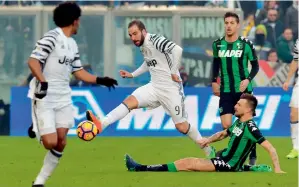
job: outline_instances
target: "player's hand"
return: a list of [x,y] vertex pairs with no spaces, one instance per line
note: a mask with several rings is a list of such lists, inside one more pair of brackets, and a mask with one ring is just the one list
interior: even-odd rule
[[41,99],[45,97],[47,93],[48,86],[48,82],[40,82],[40,87],[38,87],[35,93],[35,97],[39,99]]
[[244,92],[246,89],[249,83],[249,81],[250,80],[246,79],[242,81],[241,80],[240,89],[239,87],[240,92]]
[[200,146],[202,148],[206,147],[206,145],[207,147],[209,143],[210,143],[208,138],[203,138],[197,141],[197,142]]
[[289,83],[287,82],[285,82],[282,87],[284,89],[282,90],[288,91]]
[[120,70],[119,72],[121,77],[124,78],[133,78],[133,75],[127,71],[123,70]]
[[175,74],[171,74],[172,80],[179,83],[182,82],[182,81],[179,76]]
[[214,82],[212,83],[212,87],[213,93],[214,95],[219,97],[220,95],[220,88],[218,83]]
[[119,84],[118,83],[115,79],[108,77],[97,77],[97,81],[96,79],[97,84],[106,86],[106,88],[107,86],[110,92],[111,88],[115,89],[115,86]]

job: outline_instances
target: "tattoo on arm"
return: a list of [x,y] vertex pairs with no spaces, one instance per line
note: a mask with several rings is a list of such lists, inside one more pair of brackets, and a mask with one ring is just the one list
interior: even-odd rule
[[216,142],[221,140],[227,137],[228,135],[225,129],[224,131],[223,131],[216,133],[210,137],[209,136],[209,140],[212,144],[212,142]]
[[279,163],[279,159],[276,151],[274,147],[271,147],[269,151],[271,157],[274,167],[275,168],[279,168],[280,167]]

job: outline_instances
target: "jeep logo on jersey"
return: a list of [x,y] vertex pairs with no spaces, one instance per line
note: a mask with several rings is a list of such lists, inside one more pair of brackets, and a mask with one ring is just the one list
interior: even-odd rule
[[238,127],[234,127],[233,131],[231,132],[233,133],[237,136],[240,136],[241,135],[243,131]]
[[63,60],[60,60],[59,58],[59,63],[62,64],[69,65],[70,64],[71,65],[73,60],[68,58],[65,56],[64,56]]
[[241,57],[243,51],[241,50],[219,50],[218,55],[220,57]]
[[148,67],[153,66],[155,67],[157,65],[157,61],[154,59],[155,60],[146,61]]

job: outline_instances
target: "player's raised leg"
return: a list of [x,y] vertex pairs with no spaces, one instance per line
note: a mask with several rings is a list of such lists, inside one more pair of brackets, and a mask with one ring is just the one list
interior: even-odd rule
[[135,96],[131,95],[130,96],[126,98],[123,102],[109,113],[102,119],[102,121],[96,116],[90,110],[86,111],[86,116],[87,120],[92,121],[97,127],[99,131],[97,132],[100,133],[106,128],[106,127],[115,122],[123,118],[132,110],[137,108],[138,106],[138,102]]
[[133,160],[129,155],[125,155],[125,160],[126,166],[129,171],[144,172],[144,171],[153,172],[167,172],[188,171],[203,171],[207,172],[211,171],[216,171],[214,165],[211,160],[199,158],[186,158],[175,161],[167,164],[163,164],[147,165],[140,164]]
[[138,88],[118,106],[113,110],[109,113],[101,120],[96,116],[89,109],[86,113],[86,118],[94,123],[98,128],[100,133],[108,126],[119,120],[120,120],[126,116],[130,111],[134,109],[148,107],[150,106],[154,108],[160,105],[157,100],[154,90],[150,82],[147,84]]

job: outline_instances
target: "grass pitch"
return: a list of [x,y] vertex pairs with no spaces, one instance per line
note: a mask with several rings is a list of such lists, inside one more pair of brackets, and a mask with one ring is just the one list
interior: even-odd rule
[[[146,164],[152,164],[167,163],[185,157],[203,157],[203,151],[198,148],[199,147],[186,137],[159,138],[147,137],[130,138],[118,137],[98,137],[94,140],[90,142],[85,142],[75,137],[69,137],[67,147],[58,167],[52,176],[47,182],[46,187],[95,187],[99,186],[104,187],[181,187],[294,187],[298,187],[298,160],[289,160],[284,157],[291,149],[291,142],[290,138],[268,138],[275,146],[280,157],[281,168],[288,173],[284,174],[266,173],[219,173],[197,172],[158,173],[140,172],[139,173],[127,171],[124,164],[124,154],[129,153],[136,161]],[[29,187],[39,171],[42,165],[44,156],[46,152],[35,140],[24,137],[0,137],[0,157],[1,161],[0,166],[0,187]],[[273,165],[268,153],[259,146],[257,150],[258,158],[258,163]],[[217,150],[224,148],[227,144],[227,140],[213,144]]]

